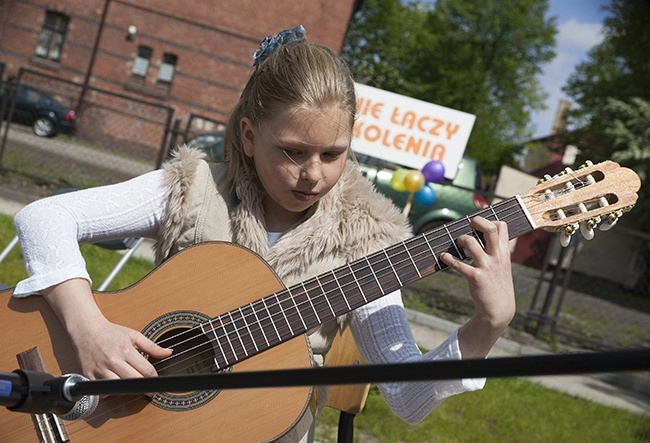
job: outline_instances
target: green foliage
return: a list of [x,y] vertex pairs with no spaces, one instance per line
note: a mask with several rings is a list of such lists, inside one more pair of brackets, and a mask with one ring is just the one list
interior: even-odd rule
[[437,0],[434,8],[430,2],[405,3],[395,0],[368,0],[352,24],[345,43],[344,54],[357,78],[376,87],[455,109],[475,114],[477,119],[468,144],[467,154],[478,159],[485,172],[496,172],[503,162],[510,162],[519,144],[531,136],[530,117],[532,111],[543,108],[544,94],[541,90],[537,76],[542,71],[542,65],[554,57],[555,21],[545,17],[548,6],[547,0],[488,0],[481,2],[469,0]]
[[[650,45],[650,27],[646,26],[650,15],[650,2],[633,0],[613,0],[607,9],[611,15],[604,22],[604,40],[590,51],[587,60],[578,65],[563,90],[576,102],[577,107],[568,114],[568,121],[574,132],[568,140],[580,148],[580,160],[590,159],[595,162],[610,159],[632,168],[645,180],[650,172],[650,132],[648,122],[650,118],[650,59],[647,55],[647,49]],[[645,229],[650,231],[650,197],[646,189],[642,189],[635,213]]]

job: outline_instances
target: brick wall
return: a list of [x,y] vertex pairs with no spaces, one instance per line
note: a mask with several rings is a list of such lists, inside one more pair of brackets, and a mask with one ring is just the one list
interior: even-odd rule
[[[108,7],[89,82],[90,86],[138,98],[174,108],[176,117],[183,119],[191,112],[217,120],[223,120],[236,100],[250,71],[251,56],[265,36],[303,23],[311,40],[327,45],[337,51],[341,48],[355,0],[307,0],[297,1],[275,0],[243,0],[234,2],[227,0],[85,0],[6,0],[0,7],[0,62],[6,64],[5,77],[16,75],[21,67],[82,84],[86,78],[105,5]],[[47,9],[60,12],[71,17],[60,63],[54,63],[34,56]],[[139,44],[153,49],[150,66],[144,82],[130,75]],[[164,52],[177,56],[176,70],[171,87],[162,87],[156,81]],[[129,25],[138,28],[134,38],[126,38]]]

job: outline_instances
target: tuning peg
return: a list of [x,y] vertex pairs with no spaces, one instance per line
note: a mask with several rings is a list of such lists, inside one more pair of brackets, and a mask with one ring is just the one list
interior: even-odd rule
[[562,229],[562,234],[560,238],[560,242],[563,247],[567,247],[570,243],[572,235],[575,233],[579,226],[576,222],[575,224],[571,224],[565,225]]
[[544,196],[546,200],[549,200],[555,197],[555,194],[550,189],[546,189],[544,192]]
[[560,242],[562,246],[563,247],[567,247],[570,243],[572,235],[565,232],[562,232],[562,234],[560,238]]
[[600,218],[596,219],[593,218],[588,220],[580,225],[580,230],[582,235],[586,240],[590,240],[593,239],[594,235],[594,229],[593,229],[598,223]]
[[[594,237],[594,233],[593,228],[596,226],[597,222],[594,218],[592,218],[585,221],[580,224],[580,229],[581,233],[586,240],[590,240]],[[584,203],[581,202],[577,205],[581,213],[587,213],[588,211]]]
[[598,227],[602,231],[607,231],[614,227],[623,213],[623,211],[619,210],[606,215],[606,220]]
[[589,160],[586,160],[585,163],[579,166],[579,169],[583,169],[588,167],[593,166],[593,162]]

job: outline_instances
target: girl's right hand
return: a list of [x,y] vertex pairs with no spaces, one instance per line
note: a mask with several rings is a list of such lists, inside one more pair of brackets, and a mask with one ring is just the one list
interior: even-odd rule
[[157,375],[155,368],[140,352],[147,354],[159,359],[170,356],[173,350],[160,347],[137,331],[108,321],[103,317],[91,322],[85,321],[70,331],[70,336],[74,345],[78,360],[83,374],[90,379],[106,379],[148,377]]
[[159,359],[170,356],[173,350],[160,347],[139,332],[129,328],[112,323],[105,318],[95,302],[89,283],[84,279],[71,279],[42,291],[43,295],[62,322],[72,341],[82,373],[91,380],[102,379],[130,378],[156,375],[156,370],[140,352],[147,354]]

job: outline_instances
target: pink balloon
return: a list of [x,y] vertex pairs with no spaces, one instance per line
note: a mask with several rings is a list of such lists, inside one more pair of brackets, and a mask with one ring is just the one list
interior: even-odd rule
[[433,160],[423,165],[422,172],[427,182],[440,183],[444,178],[445,168],[443,163],[437,160]]

